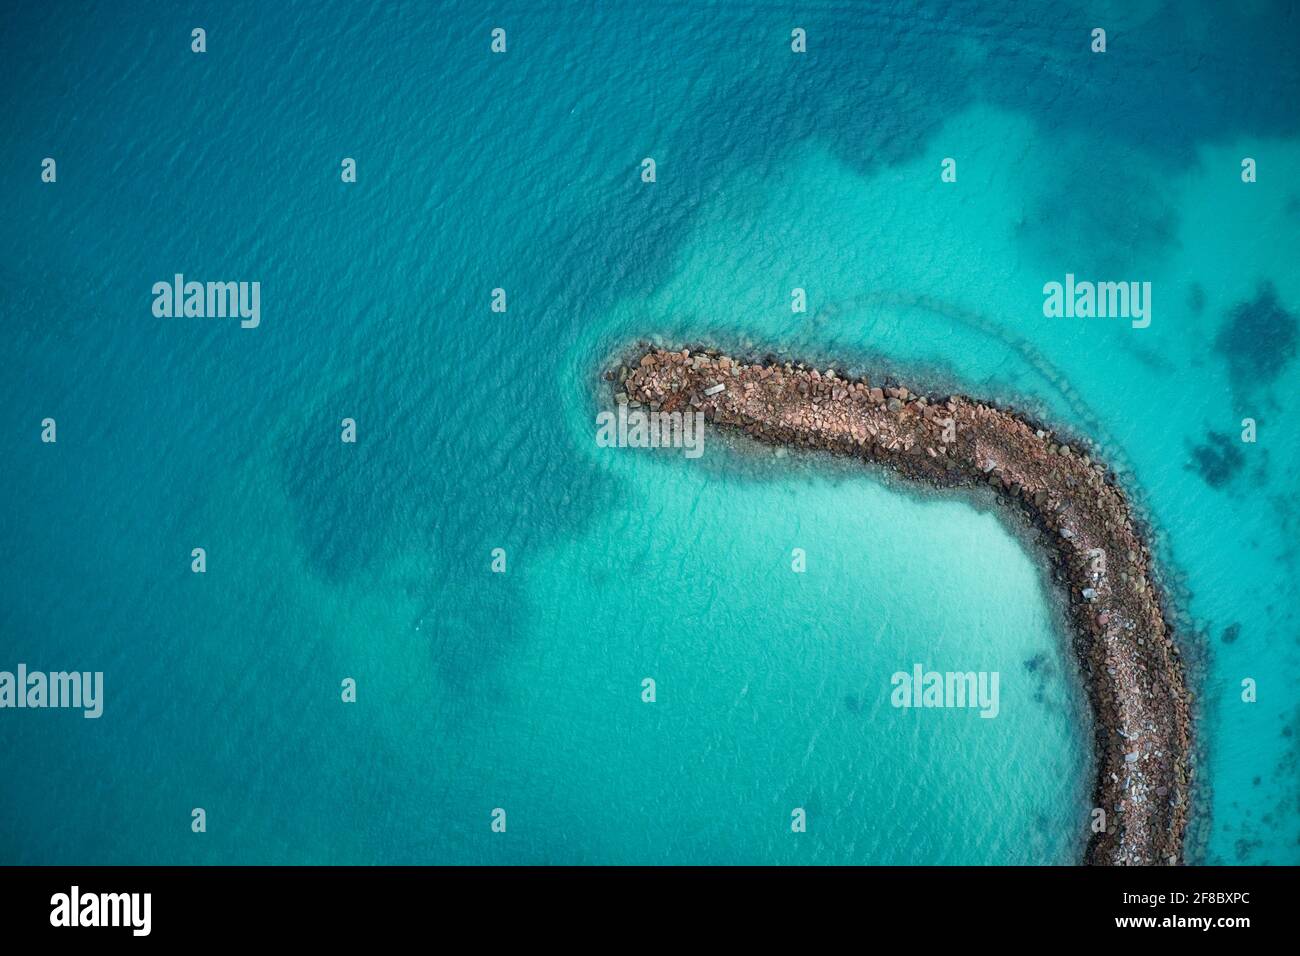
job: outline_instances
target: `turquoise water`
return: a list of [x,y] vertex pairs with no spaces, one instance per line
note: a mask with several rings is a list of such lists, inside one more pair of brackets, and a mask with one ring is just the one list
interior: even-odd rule
[[[0,299],[10,332],[1,379],[0,668],[104,670],[105,714],[0,710],[0,861],[24,863],[277,862],[1072,862],[1088,836],[1091,730],[1054,601],[1033,553],[988,501],[926,496],[846,465],[709,438],[703,458],[595,447],[593,417],[607,393],[597,375],[629,341],[653,336],[824,357],[1022,405],[1103,442],[1157,529],[1164,571],[1183,583],[1205,749],[1192,857],[1203,862],[1300,863],[1297,805],[1296,428],[1285,408],[1298,383],[1300,116],[1293,7],[953,5],[942,14],[895,5],[598,4],[480,11],[473,5],[229,4],[158,12],[114,5],[5,11],[0,39],[9,85],[0,122]],[[1041,287],[1066,275],[1153,282],[1153,325],[1043,319]],[[890,708],[889,676],[913,665],[1001,673],[1000,716]],[[150,287],[174,275],[262,282],[262,326],[152,316]],[[1087,52],[1091,26],[1108,27],[1109,53]],[[488,53],[491,27],[508,29],[507,55]],[[1258,443],[1237,442],[1242,417],[1258,419]],[[791,27],[808,30],[809,53],[789,53]],[[1240,182],[1240,157],[1257,158],[1259,182]],[[192,547],[208,549],[208,573],[189,573]],[[792,287],[808,289],[809,313],[790,313]],[[958,158],[958,183],[940,183],[939,161]],[[208,53],[189,52],[191,27],[208,30]],[[357,445],[339,442],[341,418],[358,421]],[[44,156],[58,159],[58,183],[39,182]],[[339,182],[342,157],[357,158],[358,182]],[[58,444],[38,441],[44,417],[58,420]],[[658,182],[639,181],[642,157],[657,159]],[[190,832],[191,808],[207,810],[207,833]],[[356,678],[357,703],[340,702],[342,678]],[[490,573],[492,548],[507,551],[507,573]],[[807,833],[790,832],[793,807],[807,810]],[[493,288],[508,290],[507,313],[490,311]],[[1258,681],[1258,702],[1240,701],[1244,677]],[[489,829],[495,807],[508,810],[507,833]],[[791,573],[792,549],[806,551],[807,573]]]

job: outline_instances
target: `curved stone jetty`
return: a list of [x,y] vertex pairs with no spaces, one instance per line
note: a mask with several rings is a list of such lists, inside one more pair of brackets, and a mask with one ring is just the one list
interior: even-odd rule
[[1151,558],[1121,489],[1108,479],[1106,467],[1013,412],[961,396],[937,399],[785,361],[742,362],[713,351],[653,349],[643,350],[629,366],[608,374],[622,386],[616,400],[661,411],[700,411],[714,424],[736,429],[769,444],[817,449],[876,462],[909,478],[944,487],[987,485],[1045,535],[1058,583],[1067,589],[1074,643],[1095,718],[1097,769],[1094,802],[1105,811],[1105,831],[1092,834],[1084,857],[1088,863],[1142,865],[1179,863],[1189,807],[1190,715],[1179,652],[1167,626],[1150,572]]

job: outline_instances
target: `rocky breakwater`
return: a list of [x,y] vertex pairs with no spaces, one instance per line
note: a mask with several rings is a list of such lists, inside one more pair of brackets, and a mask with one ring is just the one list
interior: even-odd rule
[[743,431],[763,443],[823,450],[876,462],[908,478],[944,487],[986,485],[1045,536],[1057,583],[1067,590],[1074,645],[1095,717],[1097,764],[1094,805],[1104,811],[1105,829],[1094,826],[1086,851],[1086,863],[1143,865],[1180,863],[1189,796],[1190,715],[1179,652],[1171,636],[1151,574],[1151,557],[1121,489],[1107,475],[1106,467],[1013,412],[961,396],[932,399],[896,385],[884,386],[793,363],[739,361],[716,353],[650,349],[608,376],[619,382],[618,400],[666,411],[701,411],[713,424]]

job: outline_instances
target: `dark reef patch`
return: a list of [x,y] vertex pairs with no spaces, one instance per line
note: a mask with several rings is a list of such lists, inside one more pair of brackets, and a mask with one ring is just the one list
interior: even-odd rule
[[1254,851],[1263,847],[1263,841],[1256,839],[1252,840],[1246,839],[1238,839],[1235,844],[1236,861],[1239,863],[1247,863]]
[[1239,304],[1230,310],[1215,340],[1215,349],[1227,363],[1237,407],[1242,407],[1253,400],[1258,389],[1269,387],[1296,356],[1298,330],[1300,326],[1296,316],[1282,307],[1272,283],[1262,282],[1255,299]]
[[1096,276],[1124,276],[1134,256],[1152,260],[1167,254],[1177,243],[1180,219],[1177,201],[1163,181],[1154,175],[1145,175],[1123,165],[1121,151],[1102,164],[1078,152],[1062,159],[1062,170],[1039,185],[1030,199],[1025,217],[1014,230],[1017,239],[1031,249],[1040,263],[1054,273],[1057,263],[1069,263],[1080,278]]
[[1226,644],[1232,644],[1236,642],[1240,634],[1241,627],[1240,623],[1234,623],[1225,628],[1221,636],[1222,642]]
[[1244,466],[1245,458],[1241,450],[1229,435],[1211,430],[1206,437],[1206,441],[1198,445],[1189,445],[1191,460],[1185,469],[1197,472],[1204,482],[1212,488],[1220,488],[1228,484]]

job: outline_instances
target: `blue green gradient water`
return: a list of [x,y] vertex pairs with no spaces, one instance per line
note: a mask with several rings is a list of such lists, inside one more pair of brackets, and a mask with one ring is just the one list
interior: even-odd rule
[[[1210,635],[1200,731],[1209,746],[1195,860],[1297,863],[1296,427],[1285,412],[1299,374],[1284,345],[1300,305],[1300,121],[1293,7],[948,5],[944,13],[878,5],[607,4],[482,12],[475,5],[229,4],[160,11],[110,5],[5,10],[0,40],[8,85],[0,121],[0,300],[9,333],[1,380],[0,666],[105,671],[105,717],[93,722],[67,712],[0,711],[0,860],[7,862],[1071,862],[1087,837],[1091,730],[1055,605],[1034,557],[986,503],[925,496],[846,466],[711,440],[700,461],[596,448],[597,371],[630,340],[650,335],[839,356],[1029,407],[1106,442],[1158,528],[1166,570],[1186,577],[1190,614]],[[1152,328],[1043,320],[1041,286],[1070,272],[1097,279],[1150,279],[1155,287]],[[174,274],[263,282],[263,326],[152,318],[149,286]],[[1002,673],[1000,717],[888,707],[889,674],[913,664]],[[1190,463],[1210,431],[1236,436],[1243,415],[1258,418],[1261,440],[1215,485]],[[1110,53],[1087,53],[1091,26],[1108,27]],[[488,55],[489,29],[508,28],[509,54]],[[808,29],[809,54],[789,54],[791,27]],[[1239,337],[1222,338],[1242,303],[1253,304]],[[809,314],[789,313],[791,287],[808,289]],[[337,441],[342,417],[358,420],[357,446]],[[189,53],[191,27],[208,29],[208,54]],[[39,183],[42,157],[58,158],[58,184]],[[944,156],[959,158],[958,184],[939,183]],[[194,546],[208,548],[208,574],[188,573]],[[38,442],[43,417],[58,419],[58,445]],[[338,181],[342,156],[357,158],[359,182]],[[493,547],[508,550],[508,574],[488,573]],[[508,833],[490,833],[489,811],[508,808]],[[1239,182],[1245,155],[1259,160],[1259,183]],[[358,680],[357,704],[338,701],[343,676]],[[808,833],[789,833],[794,806],[808,809]],[[659,161],[653,187],[637,179],[645,155]],[[1240,703],[1241,678],[1258,680],[1259,702]],[[488,310],[495,286],[510,294],[506,316]],[[208,833],[189,832],[194,806],[208,810]],[[789,572],[794,547],[808,552],[807,574]],[[645,676],[658,681],[658,703],[639,700]]]

